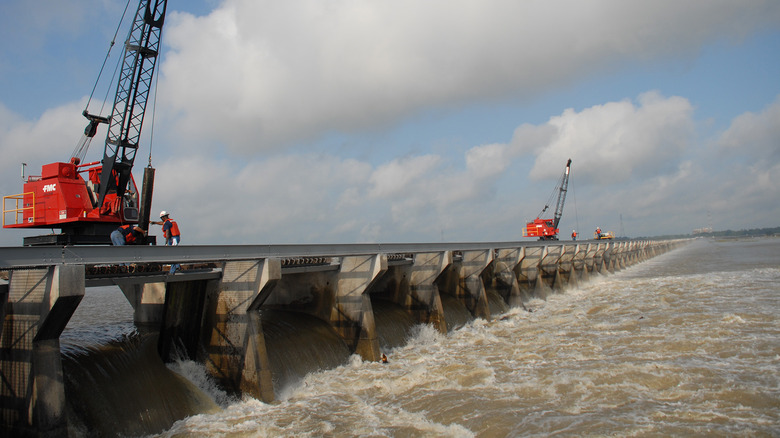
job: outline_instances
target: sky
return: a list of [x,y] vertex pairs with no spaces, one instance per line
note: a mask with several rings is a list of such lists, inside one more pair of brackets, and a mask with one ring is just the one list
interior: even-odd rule
[[[168,4],[153,109],[148,107],[134,173],[139,185],[149,158],[156,171],[152,211],[167,210],[182,230],[182,244],[243,244],[523,241],[522,228],[551,203],[543,217],[552,217],[556,185],[569,158],[573,162],[561,224],[561,238],[569,239],[572,229],[589,238],[597,226],[628,238],[688,233],[701,226],[732,230],[780,226],[780,2],[773,0],[663,0],[627,2],[623,0],[427,0],[287,0],[171,0]],[[112,73],[129,28],[126,18],[101,79],[97,78],[126,3],[120,0],[23,1],[5,0],[0,5],[0,192],[5,196],[22,193],[21,163],[27,163],[27,175],[36,175],[43,164],[69,160],[87,122],[81,115],[97,82],[88,110],[98,114],[106,94],[113,100]],[[0,246],[17,246],[23,237],[51,231],[1,229]],[[106,133],[102,126],[85,159],[101,160]],[[150,230],[161,239],[159,225]]]

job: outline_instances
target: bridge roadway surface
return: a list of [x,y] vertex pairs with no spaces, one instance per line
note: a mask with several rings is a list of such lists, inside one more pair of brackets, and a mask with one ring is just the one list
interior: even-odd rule
[[407,254],[428,252],[500,249],[567,244],[602,243],[611,241],[550,241],[427,243],[323,244],[233,245],[134,246],[53,246],[31,247],[0,247],[0,270],[5,270],[56,265],[85,265],[135,263],[191,263],[250,260],[265,258],[329,257],[382,254]]

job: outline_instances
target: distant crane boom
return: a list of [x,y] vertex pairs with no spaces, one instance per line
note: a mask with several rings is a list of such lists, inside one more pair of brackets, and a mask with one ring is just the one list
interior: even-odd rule
[[571,159],[568,159],[563,176],[559,185],[560,187],[554,215],[554,222],[553,227],[557,229],[562,215],[568,186],[570,169],[571,163]]

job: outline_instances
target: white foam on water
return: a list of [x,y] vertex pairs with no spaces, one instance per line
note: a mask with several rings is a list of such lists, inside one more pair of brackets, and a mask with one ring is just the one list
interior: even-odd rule
[[208,372],[203,364],[193,361],[180,359],[168,364],[167,367],[188,380],[206,394],[218,405],[223,408],[238,401],[236,398],[231,396],[225,392]]
[[[713,251],[710,243],[698,244],[681,254],[669,253],[609,276],[599,276],[575,288],[525,303],[529,311],[514,309],[491,321],[477,320],[445,335],[426,325],[416,326],[407,344],[387,352],[389,364],[364,361],[355,355],[342,367],[309,374],[280,401],[268,405],[250,399],[232,403],[222,413],[192,417],[176,424],[165,436],[225,435],[236,436],[595,436],[775,435],[780,426],[780,319],[775,315],[780,306],[780,269],[772,266],[735,270],[723,260],[706,261]],[[695,264],[682,261],[698,257],[711,264],[691,272]]]

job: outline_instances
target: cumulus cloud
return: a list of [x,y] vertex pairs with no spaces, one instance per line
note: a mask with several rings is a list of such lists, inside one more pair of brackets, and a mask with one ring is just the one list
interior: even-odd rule
[[[780,4],[758,0],[738,3],[725,0],[626,2],[621,0],[544,2],[411,0],[359,2],[349,0],[277,2],[246,0],[225,0],[205,16],[169,11],[164,38],[157,126],[155,210],[170,210],[184,230],[184,243],[282,243],[429,240],[435,238],[483,240],[520,237],[521,219],[532,219],[560,175],[567,158],[573,158],[572,187],[562,227],[570,227],[578,221],[617,230],[608,223],[623,213],[632,235],[684,230],[704,224],[690,218],[709,210],[730,222],[774,226],[780,204],[778,159],[780,99],[761,111],[742,114],[713,142],[699,139],[694,107],[687,96],[667,96],[654,90],[620,100],[605,99],[584,108],[554,109],[543,123],[526,123],[519,118],[508,132],[452,147],[445,131],[430,143],[410,136],[405,143],[366,157],[358,153],[354,133],[379,132],[425,112],[510,101],[515,105],[582,79],[624,66],[697,53],[705,42],[739,37],[769,22],[780,22]],[[23,117],[0,103],[0,184],[6,194],[19,192],[18,167],[23,160],[33,166],[66,159],[83,127],[83,100],[48,110],[39,117]],[[331,136],[347,139],[344,151],[316,141]]]
[[[70,154],[75,147],[86,125],[86,121],[81,114],[85,101],[72,103],[45,111],[40,117],[34,120],[27,120],[9,109],[0,103],[0,154],[3,158],[0,162],[0,173],[11,172],[17,175],[20,163],[25,162],[29,165],[28,172],[34,174],[40,174],[40,165],[55,161],[66,161],[70,158]],[[73,134],[68,137],[67,133]]]
[[636,103],[626,100],[594,106],[578,112],[569,108],[560,115],[552,117],[546,124],[539,126],[522,125],[516,130],[511,143],[513,149],[519,154],[532,154],[536,159],[529,177],[536,179],[550,178],[560,174],[563,163],[570,157],[575,161],[577,175],[582,181],[602,185],[624,182],[633,177],[643,177],[675,170],[669,167],[669,163],[675,163],[690,142],[694,133],[693,108],[688,100],[680,97],[664,97],[656,92],[648,92],[639,96]]
[[752,163],[764,170],[780,163],[780,95],[776,100],[759,113],[748,112],[736,118],[722,136],[719,143],[721,148],[731,157],[738,156],[740,162]]
[[373,172],[370,178],[371,188],[369,193],[370,197],[389,198],[406,197],[409,193],[420,189],[420,185],[424,184],[426,174],[430,175],[434,172],[441,161],[441,157],[433,155],[425,155],[421,156],[398,158],[380,166]]
[[[272,154],[262,159],[236,160],[212,154],[158,158],[154,210],[168,210],[181,222],[187,243],[285,243],[355,241],[430,240],[447,233],[460,239],[515,238],[520,236],[521,218],[530,220],[543,201],[526,192],[531,182],[521,177],[518,184],[508,184],[518,166],[532,157],[534,169],[542,169],[548,155],[561,158],[550,160],[550,172],[539,171],[541,186],[553,188],[568,155],[575,159],[569,205],[561,226],[575,228],[574,218],[613,230],[619,212],[634,236],[643,228],[630,228],[644,221],[643,227],[681,227],[679,216],[687,216],[686,229],[704,225],[704,210],[723,220],[739,221],[740,212],[748,212],[761,224],[769,225],[780,204],[780,181],[776,180],[780,164],[766,161],[780,142],[776,127],[777,102],[761,112],[739,115],[715,143],[722,148],[754,143],[757,160],[735,165],[721,158],[690,160],[702,147],[692,131],[692,109],[686,99],[648,92],[631,101],[608,102],[578,111],[569,109],[539,125],[519,124],[510,142],[475,145],[460,156],[444,156],[432,153],[394,157],[377,164],[331,154]],[[76,105],[49,111],[37,121],[26,121],[0,106],[0,144],[18,143],[24,153],[5,147],[3,151],[21,159],[36,150],[31,145],[50,144],[58,132],[71,132],[82,125]],[[621,154],[623,163],[587,159],[588,152],[602,158],[611,153]],[[17,171],[4,159],[4,172]],[[596,184],[604,180],[614,183],[608,187]],[[698,213],[702,221],[690,220]]]
[[[238,210],[240,217],[228,228],[211,229],[200,238],[230,240],[242,236],[259,236],[286,241],[352,241],[393,240],[393,236],[412,235],[437,235],[443,229],[462,229],[475,221],[503,221],[485,216],[488,211],[496,213],[524,205],[535,213],[545,200],[526,195],[527,183],[507,184],[505,180],[515,178],[515,169],[530,155],[543,186],[553,187],[569,155],[574,159],[576,182],[586,195],[594,184],[624,184],[613,196],[592,202],[594,212],[619,199],[637,215],[650,214],[665,202],[675,201],[694,190],[691,163],[681,158],[693,142],[692,108],[686,99],[647,92],[632,101],[609,102],[578,111],[569,109],[540,125],[520,124],[510,143],[497,143],[473,146],[460,156],[444,156],[432,153],[394,157],[375,165],[358,159],[327,154],[274,154],[264,159],[232,163],[222,160],[211,163],[199,158],[177,159],[162,165],[160,186],[169,186],[188,179],[188,175],[205,175],[155,203],[168,210],[174,209],[168,203],[179,205],[202,228],[219,221],[227,211]],[[207,210],[195,214],[191,206],[210,205]],[[519,223],[514,222],[514,236],[519,235]]]
[[722,167],[727,170],[722,173],[712,168],[711,184],[705,191],[719,213],[728,218],[728,223],[739,223],[740,218],[748,218],[757,226],[775,226],[780,215],[780,95],[762,111],[757,113],[747,112],[736,117],[728,128],[717,141],[718,147],[725,153],[719,157]]
[[638,60],[697,51],[703,41],[724,35],[738,37],[757,24],[778,18],[778,7],[756,0],[751,4],[705,0],[689,2],[665,1],[642,3],[614,0],[595,3],[569,2],[445,1],[320,1],[273,2],[249,0],[225,0],[216,10],[201,18],[183,12],[169,17],[165,40],[170,49],[164,61],[163,99],[175,117],[180,139],[224,142],[233,152],[249,154],[309,139],[334,131],[355,132],[388,125],[424,108],[462,105],[467,102],[514,96],[535,95],[560,84],[611,68],[620,60]]

